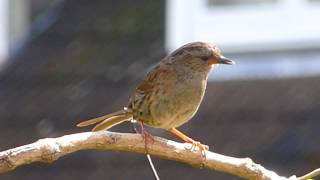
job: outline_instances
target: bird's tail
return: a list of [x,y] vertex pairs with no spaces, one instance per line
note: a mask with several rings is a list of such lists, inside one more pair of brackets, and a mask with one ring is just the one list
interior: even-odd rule
[[109,114],[99,117],[81,122],[76,126],[81,127],[92,125],[98,123],[92,130],[92,131],[96,131],[105,130],[110,128],[125,121],[128,121],[132,119],[133,115],[132,116],[132,111],[127,110],[129,109],[125,109],[123,110],[117,111],[113,113]]

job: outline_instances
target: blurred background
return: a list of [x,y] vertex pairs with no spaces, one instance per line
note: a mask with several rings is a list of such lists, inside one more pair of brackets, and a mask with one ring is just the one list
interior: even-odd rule
[[[186,42],[203,40],[215,43],[221,48],[224,55],[235,60],[237,64],[233,66],[221,66],[211,74],[204,101],[193,120],[181,127],[180,130],[211,147],[214,152],[237,157],[251,157],[256,162],[283,175],[295,174],[300,175],[320,166],[319,122],[320,112],[320,25],[320,0],[171,0],[165,1],[131,0],[0,0],[0,151],[33,142],[40,138],[61,136],[90,130],[89,128],[81,128],[74,127],[78,122],[117,110],[126,105],[130,93],[151,67],[168,53]],[[66,156],[49,165],[38,163],[20,167],[13,171],[0,175],[0,179],[10,180],[31,179],[75,179],[79,180],[96,179],[154,179],[145,156],[119,152],[82,151]],[[153,158],[161,179],[240,179],[226,174],[193,168],[189,165]],[[111,129],[114,131],[133,132],[131,123],[126,123]],[[179,141],[164,131],[150,128],[149,131],[156,135]]]

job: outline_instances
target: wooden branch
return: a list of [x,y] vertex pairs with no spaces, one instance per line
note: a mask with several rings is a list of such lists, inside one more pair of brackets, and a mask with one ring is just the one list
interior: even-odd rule
[[[41,139],[31,144],[26,145],[0,152],[0,174],[14,169],[19,166],[35,162],[41,162],[50,163],[65,155],[81,150],[87,150],[91,149],[100,150],[112,150],[132,152],[141,154],[145,153],[145,145],[144,140],[141,135],[128,133],[118,133],[106,131],[102,131],[98,132],[89,132],[67,135],[61,137]],[[148,151],[150,155],[165,159],[178,161],[189,164],[196,167],[209,169],[227,173],[244,178],[254,180],[304,180],[319,175],[320,168],[304,176],[297,178],[295,175],[288,178],[280,176],[274,172],[266,169],[260,165],[254,163],[250,158],[238,158],[230,157],[208,151],[206,151],[206,158],[204,159],[199,150],[191,150],[191,145],[186,143],[179,143],[158,137],[154,137],[154,142],[148,142]]]
[[307,179],[311,180],[311,178],[316,177],[320,175],[320,168],[318,169],[317,169],[307,174],[297,178],[296,177],[294,176],[292,176],[292,179],[296,178],[297,179],[294,180],[309,180]]

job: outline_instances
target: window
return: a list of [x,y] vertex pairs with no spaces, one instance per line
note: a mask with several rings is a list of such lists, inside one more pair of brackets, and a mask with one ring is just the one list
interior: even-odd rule
[[320,0],[167,0],[166,17],[166,48],[169,52],[188,42],[202,40],[216,43],[222,49],[224,54],[231,58],[235,57],[237,63],[236,67],[230,67],[218,68],[209,79],[214,80],[243,79],[256,79],[298,77],[305,76],[320,76],[320,54],[318,50],[320,47]]
[[2,0],[0,3],[0,24],[1,22],[0,31],[0,70],[10,54],[13,50],[21,41],[25,37],[28,32],[29,27],[28,14],[28,1],[22,0]]
[[[39,23],[40,21],[44,22],[42,15],[48,10],[57,4],[62,3],[62,1],[58,0],[0,0],[0,24],[1,22],[0,31],[0,71],[3,66],[10,55],[14,54],[15,51],[19,49],[24,42],[28,34],[30,29],[31,23],[38,21]],[[53,22],[48,19],[45,19],[47,25]],[[39,28],[39,29],[43,30],[45,26],[42,23]],[[37,29],[38,33],[40,31]]]
[[268,4],[275,3],[278,1],[276,0],[208,0],[208,5],[211,6],[226,6],[249,5],[263,5]]
[[320,47],[320,23],[318,23],[320,18],[320,0],[195,0],[167,0],[166,48],[170,51],[181,45],[191,41],[200,40],[214,42],[224,49],[224,52],[243,52],[286,49]]
[[7,36],[9,32],[8,31],[7,25],[8,23],[7,16],[8,2],[4,1],[0,1],[0,22],[2,25],[0,28],[0,67],[4,62],[9,50],[8,49],[8,40]]

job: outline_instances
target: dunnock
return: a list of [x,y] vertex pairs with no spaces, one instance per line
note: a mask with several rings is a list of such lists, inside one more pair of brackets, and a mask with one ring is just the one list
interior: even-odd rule
[[196,113],[203,98],[205,92],[209,71],[218,64],[234,64],[234,61],[228,59],[221,55],[220,50],[214,45],[203,42],[192,42],[181,47],[160,61],[160,63],[150,71],[142,82],[137,87],[130,98],[128,106],[122,110],[100,117],[82,122],[77,125],[79,127],[100,123],[92,129],[96,131],[108,129],[117,124],[133,119],[146,125],[167,130],[176,135],[185,141],[190,143],[194,146],[198,146],[202,150],[207,149],[207,146],[203,145],[198,142],[191,139],[176,129],[176,128],[189,121]]

